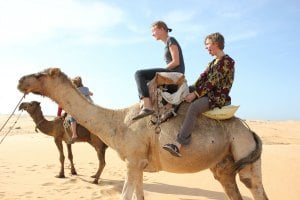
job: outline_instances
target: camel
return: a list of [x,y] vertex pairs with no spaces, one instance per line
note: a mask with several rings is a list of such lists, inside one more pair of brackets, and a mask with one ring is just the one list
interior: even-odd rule
[[228,199],[239,200],[242,198],[235,179],[238,174],[241,181],[251,192],[255,200],[264,200],[268,199],[262,183],[261,164],[262,142],[260,138],[243,123],[243,121],[236,117],[226,120],[220,121],[211,119],[200,115],[192,134],[192,142],[188,145],[182,147],[181,150],[182,157],[175,157],[161,147],[165,144],[174,141],[181,125],[186,111],[188,107],[188,103],[184,103],[180,106],[177,116],[160,125],[160,133],[156,134],[155,129],[149,126],[149,116],[134,122],[132,119],[140,110],[138,103],[127,108],[119,109],[108,109],[87,101],[84,97],[72,84],[69,78],[58,68],[48,68],[41,72],[26,75],[20,78],[18,85],[18,90],[25,94],[31,93],[46,96],[53,100],[60,105],[92,133],[96,135],[110,147],[116,151],[122,160],[126,162],[127,171],[120,199],[125,200],[135,199],[140,200],[144,199],[143,182],[143,172],[151,172],[166,171],[176,173],[192,173],[207,169],[210,169],[213,174],[215,179],[219,181],[223,188]]
[[[34,101],[30,102],[24,102],[19,105],[19,110],[25,110],[29,113],[36,125],[36,129],[38,129],[45,134],[54,137],[54,141],[58,149],[59,153],[59,158],[61,166],[59,174],[55,177],[60,178],[65,178],[64,167],[64,162],[65,158],[63,150],[63,145],[62,141],[66,142],[68,153],[68,157],[70,161],[71,167],[71,175],[78,175],[74,166],[73,159],[72,147],[70,143],[69,144],[71,132],[70,128],[65,128],[63,124],[64,120],[64,117],[57,117],[51,121],[47,120],[43,115],[40,104],[40,102]],[[98,137],[90,133],[87,129],[80,125],[79,124],[77,129],[79,138],[75,142],[87,142],[94,147],[97,153],[99,164],[97,172],[92,177],[94,178],[93,183],[97,185],[101,174],[106,164],[105,161],[105,152],[107,148],[107,145],[101,141]]]

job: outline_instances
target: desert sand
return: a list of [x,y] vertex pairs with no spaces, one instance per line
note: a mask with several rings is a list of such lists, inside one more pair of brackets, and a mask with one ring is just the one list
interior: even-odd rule
[[[118,200],[121,193],[126,170],[125,164],[112,149],[108,148],[106,154],[106,164],[98,185],[92,184],[93,178],[89,177],[96,172],[98,162],[95,150],[88,143],[75,143],[73,147],[74,161],[78,176],[71,175],[65,147],[66,162],[65,167],[66,178],[60,179],[55,177],[58,173],[60,167],[57,150],[52,137],[35,132],[35,126],[28,114],[22,114],[20,118],[15,114],[0,133],[0,140],[4,139],[0,145],[0,199],[4,200],[23,199],[85,199]],[[263,185],[270,200],[300,200],[300,121],[275,121],[247,120],[248,125],[263,139],[262,167]],[[145,199],[152,200],[225,200],[226,196],[221,186],[214,178],[209,169],[193,174],[175,174],[166,172],[144,173],[144,185]],[[237,181],[242,195],[245,200],[253,199],[248,189],[239,181],[237,175]],[[1,127],[10,115],[0,115],[0,125]],[[50,115],[46,118],[53,119]],[[13,127],[9,133],[9,127]]]

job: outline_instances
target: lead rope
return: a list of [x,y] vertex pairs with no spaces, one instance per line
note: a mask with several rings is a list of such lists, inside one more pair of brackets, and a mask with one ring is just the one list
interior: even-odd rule
[[252,131],[250,127],[246,122],[246,121],[240,118],[237,118],[251,131]]
[[[22,101],[25,97],[25,93],[21,98],[17,105],[16,106],[11,114],[6,121],[2,126],[0,130],[0,132],[1,132],[8,122],[12,116],[15,112],[17,108]],[[20,117],[22,112],[21,112],[14,123],[13,126],[11,126],[5,134],[3,138],[1,139],[0,144],[2,143],[5,138],[15,125]]]
[[159,96],[159,92],[157,87],[156,94],[157,92],[156,97],[156,102],[157,110],[157,114],[156,118],[157,116],[155,127],[155,133],[158,134],[161,132],[160,123],[160,114],[159,99],[160,101]]

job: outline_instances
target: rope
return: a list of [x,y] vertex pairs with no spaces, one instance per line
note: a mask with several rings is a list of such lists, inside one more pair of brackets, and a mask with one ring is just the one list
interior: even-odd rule
[[[0,130],[0,132],[1,132],[8,122],[12,116],[15,112],[19,105],[25,97],[25,93],[21,98],[17,105],[16,106],[11,114],[6,121],[2,126]],[[0,142],[0,144],[2,143],[5,138],[12,129],[16,123],[20,116],[22,112],[21,112],[18,117],[13,126],[10,127],[10,128],[6,133]]]
[[160,117],[160,113],[159,98],[159,92],[157,87],[156,93],[157,92],[156,96],[157,96],[156,102],[157,110],[157,117],[155,127],[155,133],[158,134],[161,132],[160,123],[159,121]]
[[238,121],[241,121],[249,130],[249,131],[253,132],[250,127],[247,123],[246,120],[240,119],[242,118],[236,118],[240,120]]
[[35,128],[35,132],[38,133],[38,127],[44,120],[45,119],[41,119],[36,125]]

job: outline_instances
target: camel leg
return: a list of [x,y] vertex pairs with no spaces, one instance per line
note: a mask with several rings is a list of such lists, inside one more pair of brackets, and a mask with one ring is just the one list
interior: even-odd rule
[[220,182],[229,200],[242,200],[242,197],[238,188],[237,185],[235,178],[236,174],[232,174],[232,166],[234,162],[232,156],[227,156],[219,163],[214,167],[209,169],[213,172],[214,178]]
[[240,170],[238,174],[240,179],[244,184],[251,192],[255,200],[268,200],[268,198],[266,194],[262,183],[261,164],[261,159],[260,159],[255,162],[251,164],[246,166],[241,170]]
[[146,160],[142,160],[138,161],[137,160],[132,162],[128,161],[127,164],[127,174],[123,188],[122,192],[121,197],[122,200],[131,200],[134,195],[134,199],[139,200],[143,200],[144,198],[143,185],[143,170],[145,167]]
[[105,154],[107,146],[103,143],[101,143],[103,144],[97,147],[95,147],[96,153],[97,151],[97,155],[99,162],[99,164],[98,169],[95,175],[91,176],[94,178],[95,178],[93,182],[94,184],[98,184],[98,181],[106,164],[105,159]]
[[62,140],[58,138],[54,138],[56,139],[54,140],[59,152],[59,158],[61,166],[59,174],[54,177],[61,178],[65,178],[64,169],[64,165],[65,157],[63,151],[63,147]]
[[73,175],[77,175],[77,173],[75,169],[75,167],[73,161],[73,157],[71,144],[67,144],[68,156],[69,161],[70,159],[71,169],[71,174]]

